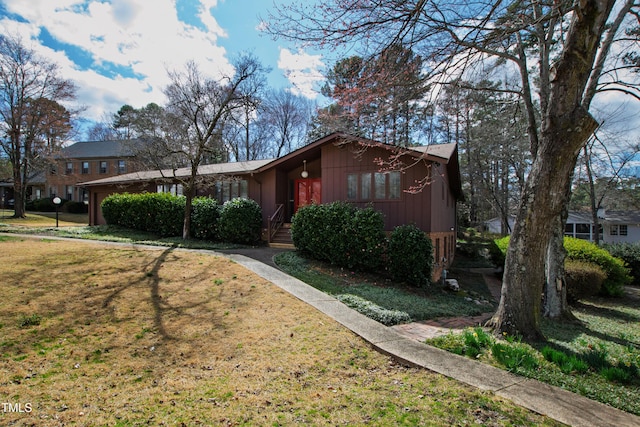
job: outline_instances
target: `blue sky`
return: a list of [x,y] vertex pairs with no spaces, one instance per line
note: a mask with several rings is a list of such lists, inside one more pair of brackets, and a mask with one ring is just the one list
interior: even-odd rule
[[107,114],[113,113],[126,103],[138,108],[150,102],[164,103],[163,89],[168,83],[166,70],[180,70],[188,60],[196,60],[202,72],[214,77],[231,73],[230,60],[242,52],[250,52],[257,56],[264,65],[270,67],[269,85],[276,89],[285,88],[311,99],[320,99],[317,91],[327,59],[317,52],[303,51],[281,40],[275,41],[260,32],[261,17],[266,17],[273,4],[271,0],[0,0],[0,30],[4,34],[19,35],[43,56],[59,65],[64,76],[76,82],[78,89],[77,103],[87,108],[83,115],[90,120],[100,120]]

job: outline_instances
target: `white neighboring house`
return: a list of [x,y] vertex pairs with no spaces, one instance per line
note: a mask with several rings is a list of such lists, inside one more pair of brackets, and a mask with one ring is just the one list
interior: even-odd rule
[[[600,208],[598,215],[600,230],[600,241],[604,243],[633,243],[640,242],[640,212],[632,211],[607,211]],[[590,212],[584,212],[570,211],[567,220],[565,227],[565,236],[568,236],[591,241],[594,240],[594,228]],[[501,221],[498,217],[485,221],[484,226],[485,230],[492,233],[501,234]],[[516,218],[510,215],[509,220],[511,230]]]
[[599,220],[602,225],[602,241],[605,243],[633,243],[640,242],[640,212],[634,211],[607,211],[600,208],[598,215]]
[[[484,231],[491,233],[498,234],[503,234],[502,227],[501,217],[494,217],[484,222]],[[515,216],[509,216],[508,219],[509,230],[507,232],[508,235],[513,229],[515,222]]]

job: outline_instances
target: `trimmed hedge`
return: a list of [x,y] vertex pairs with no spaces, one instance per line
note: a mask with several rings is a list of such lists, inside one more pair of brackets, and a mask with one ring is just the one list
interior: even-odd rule
[[218,240],[218,230],[221,207],[216,200],[208,197],[195,197],[192,202],[191,225],[191,233],[194,238],[206,240]]
[[[582,261],[597,265],[603,270],[606,276],[601,289],[600,294],[606,296],[620,296],[623,292],[623,287],[631,282],[633,278],[629,275],[629,271],[625,266],[624,261],[611,255],[608,251],[588,241],[570,237],[564,237],[564,247],[567,252],[567,260]],[[509,241],[509,235],[503,238],[496,240],[496,244],[500,249],[503,255],[505,255]]]
[[257,242],[261,239],[262,227],[262,215],[261,208],[255,200],[240,198],[235,198],[224,203],[220,212],[220,216],[218,224],[219,237],[222,241],[243,244],[253,244]]
[[182,235],[185,204],[185,198],[181,196],[176,196],[166,193],[144,193],[138,194],[123,193],[111,195],[104,199],[101,205],[103,215],[108,225],[118,225],[123,227],[156,233],[162,237],[177,236]]
[[395,228],[389,239],[388,258],[388,263],[390,273],[395,280],[402,281],[414,286],[426,286],[430,284],[433,270],[434,259],[433,258],[433,245],[431,239],[426,236],[424,232],[414,225],[403,225]]
[[344,202],[334,202],[329,204],[311,205],[300,208],[293,218],[291,230],[292,238],[296,248],[308,256],[342,267],[371,272],[379,272],[386,261],[389,273],[394,280],[401,281],[413,286],[425,286],[430,284],[433,270],[433,246],[431,240],[422,230],[412,225],[399,226],[392,233],[388,240],[384,232],[384,220],[382,214],[371,207],[362,209]]
[[334,202],[329,204],[311,205],[301,207],[294,216],[292,220],[291,233],[294,244],[300,251],[316,259],[328,262],[345,268],[367,271],[372,271],[381,267],[386,246],[384,230],[384,221],[381,213],[369,207],[362,210],[344,202]]

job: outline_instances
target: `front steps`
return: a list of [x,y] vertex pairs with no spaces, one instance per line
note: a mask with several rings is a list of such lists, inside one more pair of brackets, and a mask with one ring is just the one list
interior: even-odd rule
[[272,239],[268,246],[275,248],[280,248],[295,249],[291,236],[291,223],[283,223],[283,224]]

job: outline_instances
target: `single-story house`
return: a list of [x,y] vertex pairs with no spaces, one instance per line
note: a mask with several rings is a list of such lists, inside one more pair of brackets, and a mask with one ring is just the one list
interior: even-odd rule
[[[640,212],[632,211],[608,211],[604,209],[600,209],[597,214],[599,227],[599,239],[601,243],[633,243],[640,242]],[[590,241],[594,241],[595,235],[595,229],[591,213],[580,211],[569,211],[565,228],[564,235]],[[492,232],[500,234],[500,224],[501,222],[499,218],[493,218],[484,222],[484,227],[486,231]],[[509,216],[509,223],[512,230],[515,221],[515,216]]]
[[[456,203],[463,198],[460,177],[457,144],[447,144],[402,148],[342,133],[332,133],[278,159],[261,160],[203,165],[198,170],[199,177],[206,183],[198,188],[197,195],[209,195],[223,202],[234,197],[248,197],[258,202],[262,208],[265,239],[270,242],[280,226],[289,222],[299,207],[312,203],[327,203],[335,201],[346,201],[360,207],[372,206],[384,214],[385,230],[390,231],[401,224],[415,224],[433,239],[436,262],[441,269],[448,266],[453,259],[456,234]],[[99,204],[110,194],[120,192],[143,192],[170,191],[180,194],[180,187],[174,177],[186,177],[190,173],[188,167],[174,171],[141,171],[82,183],[89,191],[89,212],[91,225],[105,224]],[[383,163],[393,161],[397,167],[385,168]]]
[[598,216],[601,227],[601,238],[604,243],[633,243],[640,242],[640,212],[634,211],[608,211],[601,208],[598,212]]

